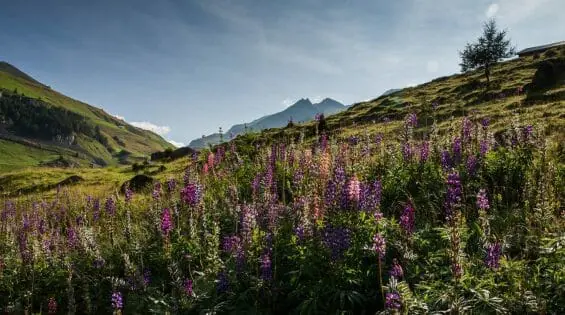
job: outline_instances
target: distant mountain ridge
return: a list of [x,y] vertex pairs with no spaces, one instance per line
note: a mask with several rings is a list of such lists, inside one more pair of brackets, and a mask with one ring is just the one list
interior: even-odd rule
[[[326,98],[318,103],[313,103],[307,98],[302,98],[292,105],[280,112],[261,117],[248,123],[234,125],[223,134],[223,141],[229,140],[230,137],[245,133],[246,131],[260,131],[266,129],[283,127],[287,125],[290,120],[294,122],[304,122],[314,119],[317,114],[323,114],[327,116],[341,112],[348,108],[343,104],[330,98]],[[210,135],[191,141],[188,147],[195,148],[202,148],[212,144],[217,144],[221,142],[222,136],[218,132]]]
[[54,161],[67,160],[69,165],[109,165],[143,160],[153,152],[160,151],[172,146],[157,134],[133,126],[107,113],[102,109],[68,97],[50,88],[7,62],[0,62],[0,171],[40,165],[52,165]]

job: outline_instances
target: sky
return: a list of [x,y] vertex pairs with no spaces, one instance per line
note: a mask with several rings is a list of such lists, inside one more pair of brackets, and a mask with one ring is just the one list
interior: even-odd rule
[[268,0],[158,0],[117,1],[113,0],[34,0],[16,1],[0,0],[0,60],[7,61],[38,80],[67,95],[98,107],[139,127],[155,131],[175,145],[188,144],[191,140],[262,116],[280,111],[300,98],[307,97],[314,101],[330,97],[347,104],[373,99],[389,89],[406,87],[460,71],[458,51],[480,35],[483,21],[495,17],[501,28],[505,28],[517,49],[565,40],[565,21],[562,17],[565,7],[564,0],[433,0],[288,0],[282,1]]

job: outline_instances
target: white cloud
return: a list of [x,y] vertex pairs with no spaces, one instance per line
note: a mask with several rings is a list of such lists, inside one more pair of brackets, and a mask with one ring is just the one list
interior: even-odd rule
[[426,67],[428,72],[430,73],[434,73],[438,71],[439,67],[439,63],[435,60],[431,60],[427,62],[427,66]]
[[154,124],[150,122],[130,122],[130,124],[134,126],[142,129],[151,131],[162,136],[169,133],[172,129],[168,126],[159,126]]
[[171,143],[173,145],[178,148],[186,146],[185,143],[181,142],[178,142],[173,140],[167,139],[167,142]]
[[126,121],[125,120],[125,118],[123,116],[111,114],[112,116],[120,120]]
[[495,16],[497,13],[499,9],[499,5],[496,3],[490,4],[486,11],[485,14],[487,18],[491,18]]

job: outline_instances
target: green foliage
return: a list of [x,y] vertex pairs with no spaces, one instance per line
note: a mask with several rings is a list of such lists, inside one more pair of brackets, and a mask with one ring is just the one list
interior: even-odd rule
[[476,43],[468,43],[465,48],[460,54],[463,62],[460,65],[463,72],[478,68],[482,68],[484,69],[488,85],[490,81],[490,72],[492,67],[502,59],[512,57],[515,53],[515,49],[511,45],[510,40],[506,39],[506,31],[499,31],[497,28],[495,19],[492,19],[484,24],[482,36],[478,38]]

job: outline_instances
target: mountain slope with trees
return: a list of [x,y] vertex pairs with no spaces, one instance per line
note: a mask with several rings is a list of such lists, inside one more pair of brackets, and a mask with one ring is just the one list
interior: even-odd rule
[[[159,136],[151,132],[134,127],[100,109],[68,97],[53,90],[6,62],[0,62],[0,139],[2,139],[0,154],[0,171],[48,163],[53,156],[70,160],[75,165],[85,165],[94,164],[102,166],[119,162],[127,163],[129,159],[141,159],[153,152],[162,150],[172,146]],[[34,154],[38,159],[26,159],[24,164],[12,151],[25,151],[28,147],[49,153],[43,154]]]

